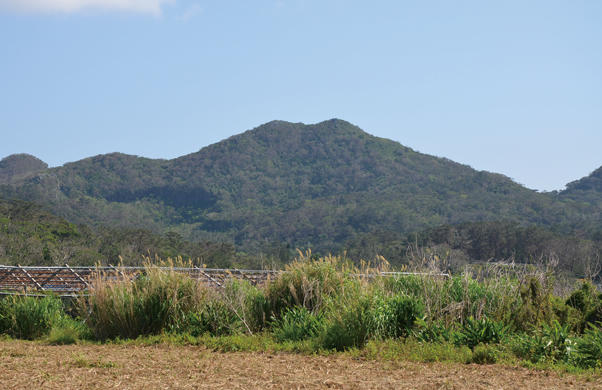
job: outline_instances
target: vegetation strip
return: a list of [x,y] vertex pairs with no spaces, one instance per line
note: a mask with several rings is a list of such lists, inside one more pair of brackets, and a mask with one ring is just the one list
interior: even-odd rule
[[[0,332],[13,337],[59,344],[86,342],[114,343],[124,340],[140,340],[144,344],[153,340],[202,345],[221,351],[279,351],[309,354],[331,354],[335,351],[345,352],[361,358],[430,362],[439,361],[485,364],[502,363],[527,367],[545,367],[555,370],[598,374],[602,368],[602,296],[590,282],[582,282],[564,298],[553,295],[554,277],[551,269],[510,268],[503,264],[491,264],[486,272],[467,269],[462,275],[446,278],[428,276],[429,272],[438,273],[435,264],[419,273],[390,277],[377,277],[388,270],[386,260],[381,257],[359,269],[342,257],[332,256],[313,260],[309,253],[299,253],[299,257],[264,285],[255,285],[244,279],[227,279],[221,289],[213,289],[179,270],[185,265],[172,263],[147,264],[145,272],[133,280],[127,272],[113,273],[111,278],[95,273],[89,283],[96,287],[86,295],[81,294],[69,308],[52,295],[41,298],[16,295],[0,300]],[[374,275],[370,279],[359,275]]]

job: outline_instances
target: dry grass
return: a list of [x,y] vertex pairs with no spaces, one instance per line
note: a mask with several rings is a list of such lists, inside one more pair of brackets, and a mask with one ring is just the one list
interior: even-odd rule
[[87,345],[51,346],[25,341],[0,341],[0,388],[7,389],[203,389],[324,389],[332,388],[349,389],[602,389],[601,376],[581,377],[495,365],[485,366],[453,364],[365,361],[345,356],[308,356],[288,354],[246,353],[224,353],[214,352],[203,347],[162,345],[157,346]]

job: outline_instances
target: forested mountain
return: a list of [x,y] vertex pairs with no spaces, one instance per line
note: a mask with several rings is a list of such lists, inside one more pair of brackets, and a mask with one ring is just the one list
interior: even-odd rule
[[25,177],[33,175],[38,172],[47,169],[48,165],[36,157],[26,154],[15,154],[4,158],[0,162],[0,184],[8,183],[14,180],[22,179]]
[[577,180],[567,184],[566,189],[558,193],[558,198],[567,201],[573,201],[583,203],[588,203],[595,206],[599,209],[602,205],[602,167],[600,167],[587,176],[579,180]]
[[[50,169],[38,165],[36,174],[17,177],[0,164],[0,178],[11,176],[10,180],[0,180],[0,196],[35,201],[46,205],[56,214],[71,222],[120,228],[132,227],[149,229],[156,233],[169,231],[178,232],[184,239],[198,241],[202,239],[232,243],[246,251],[256,251],[259,245],[284,243],[303,249],[309,246],[320,252],[337,251],[343,243],[365,234],[377,231],[390,231],[403,234],[425,228],[471,221],[503,220],[525,225],[551,226],[566,233],[581,229],[583,234],[593,233],[600,224],[599,207],[581,198],[570,199],[571,184],[564,194],[541,194],[528,189],[499,174],[476,170],[449,160],[419,153],[396,142],[372,136],[347,122],[335,119],[314,125],[274,121],[207,147],[195,153],[171,160],[157,160],[116,153],[93,157]],[[586,191],[600,192],[598,187]]]

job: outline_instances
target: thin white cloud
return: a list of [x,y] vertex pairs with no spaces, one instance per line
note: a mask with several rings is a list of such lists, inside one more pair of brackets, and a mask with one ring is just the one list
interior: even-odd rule
[[193,3],[183,14],[177,17],[177,19],[183,20],[185,21],[190,19],[200,13],[203,9],[201,6],[196,3]]
[[52,12],[65,13],[74,13],[87,10],[120,11],[149,13],[157,15],[161,15],[161,5],[165,3],[172,3],[176,0],[0,0],[0,10],[6,10],[15,12],[34,13]]

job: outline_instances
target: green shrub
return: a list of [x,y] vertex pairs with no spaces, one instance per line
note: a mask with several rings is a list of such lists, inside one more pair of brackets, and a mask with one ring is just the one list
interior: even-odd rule
[[372,321],[371,332],[373,336],[381,339],[388,338],[393,338],[406,337],[411,331],[417,318],[421,318],[423,315],[424,308],[420,300],[404,295],[387,297],[377,296],[374,301],[370,315]]
[[412,334],[417,341],[425,343],[437,343],[441,344],[450,342],[454,340],[455,334],[450,328],[445,326],[441,321],[432,321],[428,322],[423,318],[417,318],[415,324],[415,328],[412,333]]
[[518,286],[517,279],[504,274],[491,278],[476,280],[468,269],[463,275],[446,278],[427,274],[417,275],[405,275],[386,279],[384,283],[385,289],[395,294],[408,295],[416,299],[420,299],[424,306],[427,317],[432,321],[443,321],[448,323],[457,319],[463,321],[471,316],[480,317],[484,315],[494,318],[501,318],[513,312],[513,305],[516,305],[516,290]]
[[480,320],[476,320],[471,317],[470,316],[455,335],[455,342],[459,345],[464,345],[468,347],[472,350],[479,344],[496,344],[501,342],[507,338],[509,334],[509,326],[504,325],[502,322],[496,322],[486,317],[485,317]]
[[68,316],[64,316],[59,322],[52,327],[46,339],[49,344],[56,345],[61,345],[74,344],[79,340],[92,339],[93,336],[87,326],[79,321]]
[[588,323],[602,320],[602,304],[595,287],[589,282],[583,282],[581,286],[572,293],[566,301],[566,305],[573,308],[578,311],[578,321],[576,325],[576,330],[582,332]]
[[493,364],[497,363],[499,351],[494,347],[490,345],[479,344],[474,348],[471,359],[471,363],[482,364]]
[[[577,344],[577,348],[579,355],[578,363],[581,367],[588,368],[602,368],[602,328],[594,325],[590,323],[590,328],[586,329],[583,337]],[[602,326],[600,322],[597,325]]]
[[541,333],[542,340],[546,340],[545,352],[546,356],[550,357],[553,361],[561,361],[565,363],[570,359],[574,348],[574,344],[570,338],[569,329],[570,331],[570,325],[562,325],[556,320],[554,320],[551,326],[544,324]]
[[43,335],[48,333],[52,327],[60,321],[63,316],[62,303],[59,298],[51,297],[38,298],[27,296],[15,295],[6,298],[0,301],[0,331],[14,337],[31,340],[38,338]]
[[552,363],[559,362],[568,363],[572,357],[575,348],[575,344],[569,336],[570,325],[562,325],[557,321],[553,321],[551,326],[543,325],[541,330],[532,335],[526,334],[520,334],[514,337],[510,342],[511,349],[518,357],[523,358],[533,363],[548,362]]
[[556,318],[553,307],[553,296],[552,292],[554,281],[553,277],[547,273],[538,276],[531,276],[519,291],[520,299],[516,308],[510,316],[513,327],[518,330],[527,331],[534,327],[539,327],[545,323],[549,323]]
[[200,336],[207,333],[216,337],[242,333],[244,329],[244,325],[232,310],[223,303],[219,301],[210,301],[197,312],[189,313],[188,324],[188,331],[195,337]]
[[302,341],[317,336],[324,326],[324,317],[322,313],[314,314],[310,312],[304,307],[289,309],[280,319],[273,318],[272,329],[274,337],[278,342],[291,341]]
[[323,333],[320,336],[321,345],[326,349],[333,349],[341,351],[351,348],[361,348],[368,339],[372,320],[370,316],[372,305],[372,298],[364,293],[358,281],[355,286],[349,285],[345,288],[348,290],[344,296],[340,296],[330,300],[326,308],[325,317],[325,325]]

